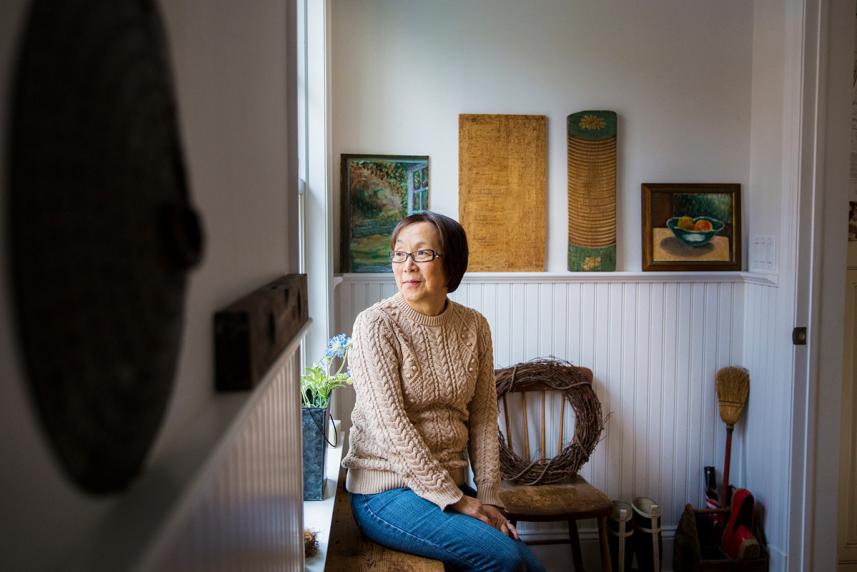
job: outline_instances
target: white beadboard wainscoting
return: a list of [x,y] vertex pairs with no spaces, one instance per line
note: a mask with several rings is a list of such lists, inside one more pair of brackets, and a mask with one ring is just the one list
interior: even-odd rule
[[303,544],[302,521],[303,499],[301,467],[301,416],[298,378],[300,355],[296,347],[269,373],[270,379],[254,390],[255,395],[216,449],[204,470],[195,480],[183,506],[178,507],[172,530],[162,538],[152,555],[154,564],[145,570],[160,571],[205,572],[243,570],[262,571],[303,570]]
[[159,463],[149,469],[127,494],[78,561],[69,563],[69,570],[157,572],[303,570],[301,423],[299,379],[300,344],[309,327],[308,321],[252,391],[220,393],[212,406],[190,421],[185,431]]
[[[576,274],[565,273],[467,274],[452,299],[483,312],[492,327],[495,367],[504,367],[541,356],[555,356],[593,369],[595,389],[608,419],[602,440],[581,474],[613,498],[651,497],[662,504],[666,536],[670,535],[686,502],[703,505],[703,465],[723,468],[725,428],[719,416],[713,377],[718,368],[731,365],[756,366],[759,360],[773,359],[757,344],[750,345],[753,362],[745,363],[745,328],[764,323],[764,312],[773,310],[756,300],[767,291],[776,291],[776,281],[755,274],[713,273],[632,273]],[[395,292],[392,275],[347,274],[337,278],[336,330],[349,332],[358,312]],[[733,441],[731,479],[734,483],[746,473],[743,434],[739,428]],[[548,413],[547,455],[555,455],[558,445],[558,416]],[[522,528],[540,538],[565,534],[564,529],[543,525]],[[341,392],[338,414],[347,424],[354,392]],[[528,405],[531,421],[539,417],[540,401],[533,399]],[[536,451],[538,434],[530,429],[531,451]],[[566,442],[574,431],[567,419],[564,430]],[[747,308],[747,292],[753,292],[752,307]],[[584,539],[593,532],[582,530]]]
[[792,426],[793,384],[791,365],[793,349],[790,337],[791,324],[780,323],[782,318],[776,309],[787,303],[783,298],[783,289],[764,282],[746,284],[744,292],[744,352],[742,365],[750,371],[750,396],[742,418],[735,427],[732,444],[743,443],[743,447],[733,447],[731,481],[752,491],[760,506],[771,559],[770,570],[785,570],[787,566],[788,522],[791,517],[791,504],[789,492],[789,475]]

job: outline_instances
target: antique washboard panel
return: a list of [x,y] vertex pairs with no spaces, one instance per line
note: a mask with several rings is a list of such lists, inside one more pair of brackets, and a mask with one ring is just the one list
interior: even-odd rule
[[545,263],[546,221],[547,116],[527,115],[475,115],[461,114],[459,121],[459,220],[467,232],[470,251],[469,271],[543,271]]
[[616,154],[617,114],[611,111],[583,111],[567,116],[568,144],[568,271],[614,271],[616,267]]

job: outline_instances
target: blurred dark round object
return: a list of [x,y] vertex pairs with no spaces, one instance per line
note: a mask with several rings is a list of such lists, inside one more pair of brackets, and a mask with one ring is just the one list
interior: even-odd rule
[[200,220],[191,206],[181,151],[176,106],[164,31],[153,1],[135,0],[33,1],[19,48],[11,115],[8,216],[11,263],[19,342],[30,392],[44,431],[65,474],[82,489],[91,493],[107,493],[125,488],[140,471],[168,405],[180,349],[187,272],[201,259],[203,240]]

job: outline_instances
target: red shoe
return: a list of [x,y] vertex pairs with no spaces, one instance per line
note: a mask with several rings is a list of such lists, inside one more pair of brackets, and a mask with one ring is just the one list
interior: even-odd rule
[[737,489],[733,495],[729,519],[724,529],[722,539],[722,547],[729,556],[734,559],[759,557],[761,550],[758,542],[751,532],[754,528],[755,508],[754,498],[748,489]]
[[735,533],[731,538],[728,544],[724,545],[724,550],[730,558],[740,560],[757,558],[761,556],[761,548],[759,543],[753,534],[744,525],[740,525]]

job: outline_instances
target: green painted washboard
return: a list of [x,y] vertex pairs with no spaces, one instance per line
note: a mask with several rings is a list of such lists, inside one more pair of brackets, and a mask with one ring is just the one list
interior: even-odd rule
[[568,145],[568,271],[616,271],[616,154],[617,114],[611,111],[582,111],[568,116],[567,121]]

